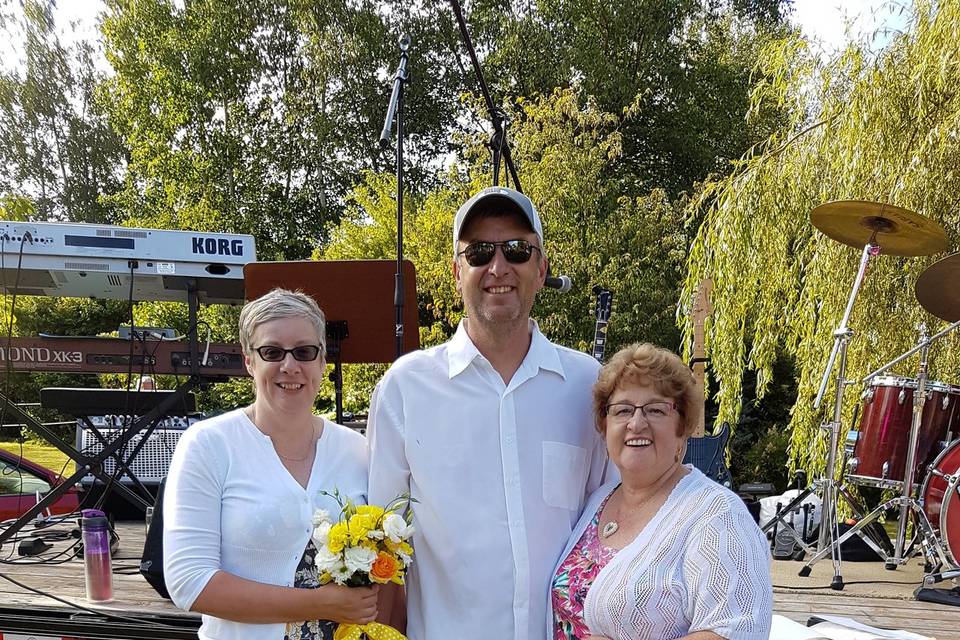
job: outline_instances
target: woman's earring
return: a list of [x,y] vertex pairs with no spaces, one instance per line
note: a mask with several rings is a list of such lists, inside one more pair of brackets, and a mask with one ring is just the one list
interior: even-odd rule
[[679,463],[681,458],[683,449],[683,445],[680,445],[675,456],[675,463]]

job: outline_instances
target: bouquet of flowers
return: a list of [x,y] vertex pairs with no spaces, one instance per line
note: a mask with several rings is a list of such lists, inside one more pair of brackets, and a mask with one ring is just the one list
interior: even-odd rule
[[[412,513],[408,506],[414,501],[407,495],[400,496],[385,507],[370,505],[356,505],[348,500],[344,501],[336,490],[332,495],[342,509],[334,521],[325,510],[317,510],[314,515],[313,543],[317,550],[315,561],[321,584],[335,583],[351,587],[390,583],[403,584],[406,570],[412,561],[413,550],[409,542],[413,534]],[[366,625],[339,625],[335,636],[336,640],[360,638],[363,633],[374,640],[392,640],[405,637],[391,627],[374,622]]]

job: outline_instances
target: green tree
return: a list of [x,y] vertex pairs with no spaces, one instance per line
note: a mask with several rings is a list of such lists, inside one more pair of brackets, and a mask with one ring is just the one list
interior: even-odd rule
[[12,32],[21,37],[25,63],[22,69],[0,72],[0,195],[30,198],[33,203],[35,217],[47,220],[69,220],[75,222],[107,222],[115,220],[115,214],[99,197],[117,191],[123,157],[120,143],[107,124],[103,111],[94,99],[94,87],[103,78],[93,63],[93,45],[84,41],[67,49],[59,42],[52,15],[54,4],[51,0],[27,0],[18,19],[7,17]]
[[624,154],[615,169],[623,194],[633,197],[662,187],[672,198],[714,172],[726,173],[728,162],[765,137],[778,122],[774,112],[769,119],[755,118],[748,126],[743,119],[748,109],[751,78],[763,43],[787,30],[783,17],[791,3],[779,0],[641,0],[634,2],[540,0],[534,4],[504,0],[486,0],[472,6],[471,16],[479,49],[491,52],[484,60],[486,74],[499,95],[529,97],[549,94],[556,87],[577,87],[584,98],[590,96],[601,110],[617,116]]
[[[951,245],[956,244],[960,222],[956,201],[960,100],[956,91],[960,76],[955,63],[960,47],[953,35],[960,26],[960,5],[917,0],[907,29],[875,58],[856,44],[825,64],[812,57],[803,41],[791,37],[768,47],[763,56],[762,79],[752,95],[755,111],[771,106],[788,112],[790,122],[737,164],[732,176],[705,184],[687,209],[691,219],[703,219],[690,254],[685,298],[704,275],[713,278],[715,312],[707,327],[706,347],[716,373],[720,419],[735,420],[741,409],[743,371],[755,370],[760,398],[775,380],[773,366],[782,352],[796,361],[798,395],[791,414],[791,456],[795,465],[817,470],[824,458],[827,444],[816,425],[833,413],[833,381],[819,411],[812,404],[860,260],[860,251],[827,238],[810,224],[809,211],[826,201],[855,199],[891,203],[916,211],[945,225]],[[915,344],[920,321],[934,329],[942,326],[913,300],[913,285],[922,270],[940,256],[904,258],[882,254],[874,259],[850,321],[857,335],[850,346],[847,379],[859,378]],[[960,339],[954,334],[933,348],[931,372],[935,378],[950,380],[960,360]],[[848,389],[844,409],[844,425],[853,417],[856,389]],[[911,360],[894,372],[909,376],[917,364]]]
[[[101,95],[132,156],[124,192],[114,199],[134,224],[167,228],[192,228],[255,234],[260,259],[303,258],[327,241],[328,228],[338,220],[346,194],[363,168],[390,168],[390,155],[377,144],[390,87],[388,73],[398,57],[397,36],[402,29],[417,28],[420,36],[428,22],[423,15],[385,11],[371,0],[347,4],[332,0],[256,0],[239,4],[222,0],[193,1],[180,8],[170,0],[109,0],[103,26],[107,55],[117,74],[102,87]],[[448,150],[443,120],[452,122],[453,94],[446,82],[431,82],[439,63],[417,50],[410,68],[428,75],[415,81],[408,95],[407,113],[412,139],[412,182],[424,182],[427,161]]]

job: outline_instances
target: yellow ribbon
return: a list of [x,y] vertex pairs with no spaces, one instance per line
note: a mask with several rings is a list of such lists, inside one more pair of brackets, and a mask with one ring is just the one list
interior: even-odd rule
[[375,622],[362,625],[354,624],[340,624],[336,630],[334,636],[334,640],[360,640],[363,635],[372,640],[407,640],[406,636],[390,626]]

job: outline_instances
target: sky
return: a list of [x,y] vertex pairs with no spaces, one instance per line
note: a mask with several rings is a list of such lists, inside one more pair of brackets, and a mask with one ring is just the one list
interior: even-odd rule
[[889,30],[903,30],[911,0],[794,0],[791,20],[800,26],[804,34],[817,43],[825,54],[833,53],[842,48],[848,39],[848,34],[856,39],[867,38],[872,51],[879,51],[890,41],[892,34]]
[[[857,38],[867,38],[871,44],[871,50],[878,51],[890,40],[890,34],[883,31],[883,26],[901,30],[905,23],[904,7],[909,5],[911,0],[794,0],[791,20],[800,26],[804,34],[816,43],[823,55],[828,55],[840,49],[846,41],[848,33]],[[102,9],[104,0],[59,0],[56,18],[63,42],[68,43],[80,38],[96,39],[96,16]],[[23,58],[15,38],[0,37],[0,68],[11,69],[21,66]],[[106,60],[101,60],[102,67],[107,70]]]

